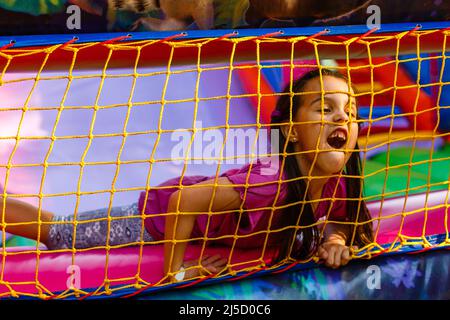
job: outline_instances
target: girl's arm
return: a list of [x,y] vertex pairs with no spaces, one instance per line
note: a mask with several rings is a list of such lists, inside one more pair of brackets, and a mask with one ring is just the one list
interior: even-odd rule
[[[169,241],[164,244],[164,273],[171,279],[184,263],[184,256],[188,241],[182,241],[190,238],[198,213],[203,213],[234,210],[239,208],[241,204],[241,199],[239,193],[233,188],[233,184],[225,176],[217,179],[217,185],[214,189],[214,179],[208,180],[195,185],[195,187],[187,187],[177,191],[172,194],[169,200],[167,213],[174,213],[166,216],[165,231],[165,239]],[[217,263],[217,260],[212,259]]]

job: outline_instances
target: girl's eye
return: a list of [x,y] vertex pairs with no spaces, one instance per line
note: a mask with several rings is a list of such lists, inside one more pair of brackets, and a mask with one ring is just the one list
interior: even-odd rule
[[356,118],[357,116],[354,110],[349,110],[351,111],[347,111],[347,114],[353,118]]
[[324,113],[330,112],[331,110],[331,108],[327,106],[325,106],[317,111],[322,112],[322,109]]

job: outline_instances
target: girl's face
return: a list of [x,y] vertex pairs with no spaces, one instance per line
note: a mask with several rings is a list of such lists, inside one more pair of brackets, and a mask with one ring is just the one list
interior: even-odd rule
[[[294,143],[295,152],[301,152],[299,156],[301,169],[303,174],[308,174],[312,166],[311,174],[324,176],[339,173],[345,166],[357,142],[358,130],[356,119],[357,112],[355,98],[350,95],[346,80],[341,79],[331,76],[323,76],[323,91],[318,77],[306,82],[303,92],[307,93],[300,96],[301,104],[293,120],[295,123],[292,128],[289,140]],[[353,89],[349,88],[353,95]]]

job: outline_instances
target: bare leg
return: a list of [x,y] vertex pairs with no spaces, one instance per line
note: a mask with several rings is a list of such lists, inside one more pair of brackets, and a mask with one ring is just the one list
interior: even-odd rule
[[[39,235],[39,241],[47,245],[50,226],[48,223],[52,221],[54,215],[50,212],[42,210],[39,215],[39,209],[25,202],[10,198],[7,198],[5,202],[2,197],[0,199],[0,220],[1,224],[0,230],[6,232],[31,239],[37,241]],[[44,223],[39,226],[39,220]]]

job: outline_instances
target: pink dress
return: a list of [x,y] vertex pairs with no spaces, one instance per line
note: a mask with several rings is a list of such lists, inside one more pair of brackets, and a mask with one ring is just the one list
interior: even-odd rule
[[[258,159],[252,166],[248,164],[239,169],[230,169],[219,176],[227,177],[233,185],[243,201],[242,210],[237,209],[235,213],[213,214],[210,218],[208,232],[208,239],[227,236],[216,241],[221,244],[232,245],[241,248],[248,248],[261,247],[265,240],[269,230],[276,229],[279,224],[279,218],[283,211],[282,208],[276,208],[285,204],[288,188],[284,172],[280,178],[280,170],[273,170],[268,161],[262,161]],[[155,189],[149,189],[145,210],[145,214],[150,216],[145,219],[145,228],[155,240],[164,240],[164,231],[165,217],[159,214],[167,212],[170,195],[178,189],[181,177],[175,177],[158,186],[173,186],[173,188]],[[331,206],[329,220],[346,220],[346,201],[341,199],[346,198],[346,190],[344,178],[333,177],[328,180],[322,191],[322,199],[315,212],[316,219],[326,216]],[[208,222],[208,214],[198,215],[191,238],[201,237],[205,235]],[[185,176],[181,182],[183,186],[192,185],[210,179],[214,179],[214,176]],[[141,192],[138,204],[140,212],[144,209],[145,192]],[[270,245],[276,237],[268,237]],[[340,184],[335,191],[336,182]],[[332,198],[337,198],[333,203]],[[237,240],[234,244],[235,235]]]

